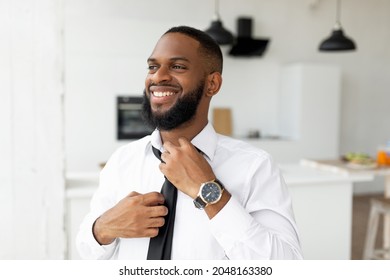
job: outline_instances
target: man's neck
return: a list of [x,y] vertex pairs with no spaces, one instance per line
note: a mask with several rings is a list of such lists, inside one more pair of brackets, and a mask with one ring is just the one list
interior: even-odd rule
[[183,137],[190,141],[204,129],[208,122],[208,120],[207,119],[202,122],[197,121],[199,122],[195,124],[191,122],[184,124],[172,130],[166,131],[160,131],[160,134],[162,143],[168,141],[174,144],[174,145],[178,145],[178,138]]

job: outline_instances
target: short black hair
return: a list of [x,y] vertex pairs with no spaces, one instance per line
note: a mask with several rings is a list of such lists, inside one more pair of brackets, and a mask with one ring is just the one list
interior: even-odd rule
[[192,27],[186,26],[176,26],[178,27],[173,27],[164,33],[164,35],[170,33],[180,33],[188,36],[194,39],[200,43],[200,50],[201,54],[205,56],[204,57],[210,72],[217,72],[222,73],[223,65],[223,56],[220,48],[217,42],[205,32]]

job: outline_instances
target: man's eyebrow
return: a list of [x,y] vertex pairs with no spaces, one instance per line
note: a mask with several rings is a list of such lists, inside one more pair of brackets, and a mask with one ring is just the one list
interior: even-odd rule
[[[184,57],[173,57],[168,60],[175,62],[173,61],[183,61],[190,62],[190,60],[188,58]],[[147,62],[154,62],[159,61],[155,58],[151,57],[147,59]]]

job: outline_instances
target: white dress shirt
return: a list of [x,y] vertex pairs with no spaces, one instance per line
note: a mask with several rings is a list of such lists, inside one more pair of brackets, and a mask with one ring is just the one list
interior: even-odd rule
[[[171,259],[302,259],[297,229],[294,219],[289,192],[279,170],[267,153],[244,142],[217,134],[209,123],[191,142],[202,151],[217,177],[232,196],[228,203],[211,221],[205,212],[196,208],[191,197],[179,191],[178,194]],[[152,145],[162,151],[162,145],[159,131],[156,130],[150,135],[119,148],[110,158],[100,176],[100,185],[92,199],[90,212],[84,219],[77,237],[77,245],[80,255],[87,259],[146,259],[150,238],[118,238],[111,244],[102,246],[93,238],[92,229],[94,221],[103,213],[132,191],[143,193],[155,191],[159,192],[164,181],[164,177],[158,167],[160,162],[152,153]]]

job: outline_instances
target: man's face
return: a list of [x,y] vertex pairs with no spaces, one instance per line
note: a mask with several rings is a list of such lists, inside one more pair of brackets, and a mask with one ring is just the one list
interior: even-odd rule
[[170,130],[193,118],[196,114],[197,108],[202,98],[203,94],[206,74],[202,64],[202,60],[198,52],[199,43],[195,40],[189,37],[179,33],[168,33],[160,39],[148,61],[149,71],[145,81],[144,102],[144,115],[151,125],[156,126],[162,130]]

